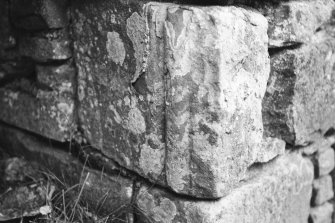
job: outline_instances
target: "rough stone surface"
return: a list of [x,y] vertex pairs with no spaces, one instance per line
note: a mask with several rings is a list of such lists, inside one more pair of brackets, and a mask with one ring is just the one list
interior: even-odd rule
[[75,128],[74,103],[74,92],[73,83],[69,82],[64,82],[56,88],[42,88],[37,84],[28,79],[19,79],[19,80],[12,82],[4,87],[0,88],[0,120],[9,124],[37,133],[48,138],[60,141],[65,141],[70,140]]
[[75,1],[73,10],[75,42],[75,53],[79,74],[78,92],[80,105],[79,116],[84,132],[89,142],[122,165],[160,184],[167,185],[177,192],[200,197],[219,197],[225,195],[243,176],[246,169],[255,160],[262,141],[261,102],[264,93],[269,71],[267,48],[267,21],[260,14],[236,7],[196,7],[154,3],[145,5],[143,13],[138,4],[117,4],[106,1],[97,2],[89,1]]
[[294,145],[305,145],[312,141],[315,134],[324,134],[327,130],[335,125],[335,90],[334,68],[335,56],[334,52],[335,46],[335,41],[333,37],[326,32],[320,31],[313,36],[313,41],[296,49],[289,49],[274,53],[271,57],[271,72],[265,96],[263,102],[263,119],[265,135],[284,139],[287,142]]
[[313,138],[313,143],[303,148],[302,149],[303,153],[307,155],[311,155],[317,152],[320,153],[322,153],[327,150],[334,144],[335,144],[335,135],[332,135],[328,137],[324,137],[319,135],[316,136],[318,137]]
[[317,154],[316,158],[318,173],[319,176],[323,176],[328,174],[334,169],[335,165],[335,156],[334,149],[332,148],[330,148],[325,151],[321,153]]
[[321,205],[329,200],[334,197],[333,186],[333,184],[331,176],[327,175],[313,181],[313,196],[312,203],[317,206],[320,205]]
[[[102,172],[93,170],[86,167],[64,150],[63,146],[58,143],[52,142],[48,140],[42,140],[32,135],[2,124],[0,126],[0,142],[12,156],[23,156],[28,160],[37,162],[46,168],[65,184],[70,186],[85,182],[84,183],[81,199],[89,211],[101,217],[105,217],[110,214],[110,218],[115,220],[111,222],[122,222],[127,219],[128,215],[131,210],[130,206],[133,188],[133,184],[132,180],[123,177],[116,173],[108,176]],[[118,210],[118,212],[113,211]]]
[[280,3],[266,3],[262,1],[259,1],[262,6],[257,8],[268,18],[269,26],[268,32],[269,38],[269,47],[278,47],[290,45],[296,43],[301,43],[308,42],[312,39],[315,32],[324,25],[332,21],[333,17],[333,12],[335,9],[335,4],[333,0],[296,1],[280,1]]
[[210,223],[215,222],[228,222],[233,223],[248,222],[252,223],[254,222],[265,223],[269,222],[306,223],[310,210],[310,201],[312,189],[313,171],[313,164],[307,159],[302,158],[299,154],[293,153],[281,157],[266,165],[253,168],[249,173],[250,179],[247,180],[244,185],[234,190],[227,196],[215,201],[205,201],[187,200],[154,188],[145,186],[141,188],[137,196],[137,205],[142,215],[139,216],[139,221],[144,222],[162,222],[166,223],[175,222],[206,222]]
[[22,56],[29,57],[38,62],[47,62],[55,60],[65,60],[71,58],[72,54],[70,47],[70,40],[66,29],[44,32],[36,34],[28,35],[23,35],[19,40],[19,51]]
[[11,0],[11,12],[12,20],[15,26],[27,30],[31,30],[52,29],[62,28],[68,25],[69,20],[67,14],[68,0]]
[[314,223],[330,223],[332,222],[333,206],[333,205],[329,203],[325,203],[324,205],[317,207],[311,209],[311,222]]

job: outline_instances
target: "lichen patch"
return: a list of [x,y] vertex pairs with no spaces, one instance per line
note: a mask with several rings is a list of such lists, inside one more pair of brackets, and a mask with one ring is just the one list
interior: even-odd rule
[[122,40],[120,37],[119,33],[112,31],[114,32],[107,32],[107,38],[106,47],[108,54],[108,58],[112,60],[113,62],[122,66],[126,56],[126,53],[123,41]]

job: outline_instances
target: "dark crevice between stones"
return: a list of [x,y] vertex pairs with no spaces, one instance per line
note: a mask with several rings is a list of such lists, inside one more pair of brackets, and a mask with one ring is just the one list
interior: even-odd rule
[[268,50],[270,57],[271,57],[285,50],[294,50],[299,48],[304,44],[300,42],[285,42],[284,41],[283,46],[279,47],[269,47]]
[[[76,145],[79,146],[79,158],[82,162],[87,159],[87,165],[91,168],[100,171],[104,170],[105,173],[114,174],[119,174],[119,175],[133,180],[138,184],[144,184],[151,188],[156,188],[171,194],[178,198],[193,201],[213,201],[221,198],[216,199],[210,198],[198,198],[185,194],[180,194],[175,192],[168,187],[163,186],[151,181],[140,175],[134,171],[128,169],[120,165],[114,160],[104,155],[102,152],[87,144],[88,145]],[[78,151],[78,148],[75,150]],[[113,164],[108,164],[111,163]]]
[[[83,165],[85,164],[87,168],[89,168],[93,170],[102,171],[108,175],[121,176],[129,179],[134,181],[137,187],[142,184],[147,185],[148,188],[156,188],[172,195],[178,199],[193,201],[214,201],[220,199],[201,198],[197,198],[189,195],[176,193],[169,188],[152,182],[135,172],[131,170],[125,168],[121,166],[116,162],[112,159],[107,157],[97,150],[91,146],[87,145],[79,144],[75,142],[61,142],[53,140],[31,132],[24,129],[19,128],[0,121],[0,125],[4,128],[14,129],[14,131],[19,131],[23,134],[31,137],[37,142],[41,144],[50,146],[53,150],[57,151],[62,151],[68,153],[72,158],[77,160]],[[26,158],[36,160],[32,151],[28,151],[22,146],[17,146],[21,149],[10,150],[5,147],[10,148],[14,146],[6,144],[6,142],[1,141],[1,145],[5,150],[5,152],[12,156],[25,156]],[[21,143],[19,142],[13,142],[16,143]]]
[[78,91],[78,69],[76,61],[76,57],[74,55],[74,46],[75,40],[73,36],[72,29],[74,25],[72,15],[74,14],[70,12],[70,11],[72,7],[72,1],[68,0],[67,9],[68,20],[69,20],[67,28],[68,30],[68,37],[71,43],[70,44],[70,48],[72,55],[72,57],[68,59],[71,60],[72,65],[74,69],[75,75],[73,83],[74,95],[73,94],[74,107],[73,116],[75,128],[74,126],[74,133],[75,137],[74,140],[76,140],[80,142],[82,142],[84,134],[83,132],[85,132],[80,127],[79,111],[80,105]]

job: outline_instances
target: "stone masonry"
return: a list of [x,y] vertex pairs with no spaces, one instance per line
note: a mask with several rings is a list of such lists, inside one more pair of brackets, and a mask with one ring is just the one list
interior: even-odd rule
[[335,2],[331,0],[274,0],[260,1],[238,0],[213,0],[209,1],[191,0],[162,1],[132,0],[1,0],[0,7],[0,147],[11,156],[23,156],[28,160],[46,167],[60,179],[64,177],[69,185],[74,185],[86,175],[85,184],[82,189],[82,199],[89,211],[102,218],[112,212],[109,222],[180,223],[207,222],[242,222],[331,223],[333,218],[335,166]]

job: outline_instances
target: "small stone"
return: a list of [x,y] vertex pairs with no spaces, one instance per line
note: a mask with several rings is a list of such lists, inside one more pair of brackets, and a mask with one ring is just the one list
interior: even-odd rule
[[334,76],[335,54],[335,39],[323,30],[314,35],[311,43],[303,45],[295,49],[288,49],[278,52],[273,52],[271,59],[271,72],[265,96],[263,100],[263,120],[265,136],[280,138],[293,145],[306,145],[312,143],[316,133],[325,134],[331,127],[335,126],[335,80]]
[[310,201],[312,192],[313,166],[311,162],[297,153],[283,155],[267,164],[253,168],[248,174],[250,178],[244,182],[241,186],[233,190],[229,195],[214,201],[201,201],[178,196],[152,186],[143,186],[138,193],[136,200],[136,204],[140,214],[137,219],[141,222],[174,223],[191,223],[196,222],[211,223],[215,222],[220,223],[238,223],[242,222],[249,223],[289,222],[300,223],[306,223],[310,212]]
[[327,137],[316,135],[318,136],[312,139],[313,143],[303,148],[302,147],[302,152],[306,155],[312,155],[316,152],[321,153],[327,150],[334,144],[335,144],[335,137],[334,135]]
[[68,62],[66,63],[58,66],[52,65],[36,65],[36,69],[37,81],[41,84],[42,84],[53,89],[57,89],[61,92],[72,92],[74,95],[74,87],[72,86],[75,82],[75,75],[76,73],[75,68],[72,63],[73,62]]
[[312,223],[332,223],[333,205],[327,202],[321,206],[315,207],[311,209],[311,211],[310,218]]
[[264,163],[269,161],[280,155],[283,155],[285,152],[285,148],[286,144],[285,141],[284,141],[280,139],[268,137],[264,137],[263,140],[261,147],[258,154],[257,153],[255,162],[260,163]]
[[34,61],[39,62],[46,62],[56,60],[64,60],[69,59],[72,55],[70,47],[71,42],[69,38],[66,30],[56,30],[58,31],[49,32],[34,36],[24,36],[20,38],[19,45],[19,50],[22,56],[31,57]]
[[321,153],[318,153],[316,157],[316,163],[318,171],[318,175],[321,176],[327,175],[328,174],[334,169],[335,165],[335,153],[333,148],[329,147],[330,148]]
[[317,179],[313,181],[313,198],[312,203],[316,206],[317,206],[321,205],[334,197],[333,186],[333,184],[331,176],[327,175]]

